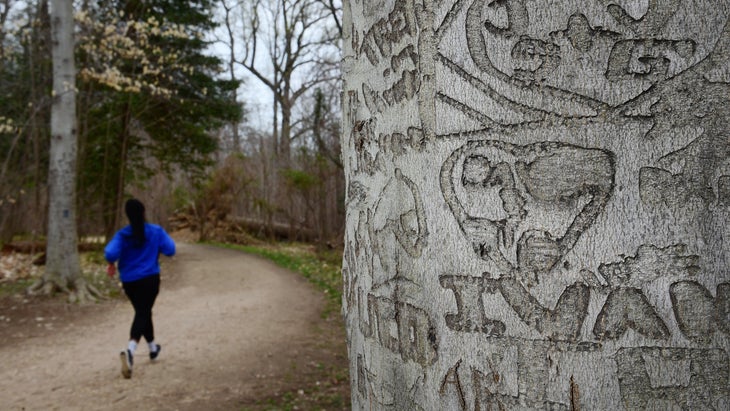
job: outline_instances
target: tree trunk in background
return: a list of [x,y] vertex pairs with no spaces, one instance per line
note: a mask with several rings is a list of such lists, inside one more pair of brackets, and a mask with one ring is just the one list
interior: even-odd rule
[[49,178],[49,219],[48,224],[47,275],[60,277],[64,282],[79,275],[81,271],[77,250],[76,218],[75,205],[77,139],[76,120],[74,45],[73,33],[74,27],[72,2],[68,0],[52,0],[51,5],[53,75],[53,92],[51,118],[51,140]]
[[31,291],[40,290],[49,293],[57,289],[73,293],[71,298],[83,300],[90,297],[90,291],[82,277],[77,245],[76,211],[75,212],[77,139],[76,120],[74,46],[73,30],[74,26],[72,0],[51,0],[51,11],[53,75],[53,93],[51,113],[51,140],[49,166],[49,203],[46,269],[43,279],[31,287]]
[[353,410],[613,409],[728,409],[730,405],[730,197],[730,58],[729,1],[641,1],[517,0],[365,0],[345,2],[343,154],[347,181],[347,221],[343,272],[345,289],[343,300],[348,332]]

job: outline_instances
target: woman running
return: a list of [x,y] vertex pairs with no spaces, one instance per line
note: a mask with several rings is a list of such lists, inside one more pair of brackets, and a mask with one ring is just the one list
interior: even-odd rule
[[162,227],[146,222],[144,205],[137,199],[129,199],[125,205],[125,212],[129,220],[130,224],[117,232],[105,248],[105,257],[108,263],[107,273],[113,278],[116,270],[113,263],[118,262],[119,274],[125,293],[133,306],[135,313],[130,332],[130,339],[126,350],[120,353],[122,375],[126,378],[131,378],[134,354],[141,337],[144,337],[148,344],[150,360],[156,360],[162,347],[154,341],[154,331],[152,319],[152,308],[159,291],[160,279],[159,253],[169,256],[175,255],[175,243]]

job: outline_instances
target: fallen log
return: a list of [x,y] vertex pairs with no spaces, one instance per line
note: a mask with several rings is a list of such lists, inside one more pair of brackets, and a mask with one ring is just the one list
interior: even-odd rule
[[[46,248],[46,243],[43,241],[23,241],[19,242],[14,242],[3,244],[0,253],[5,254],[13,253],[32,254],[40,252],[45,252]],[[99,251],[103,249],[104,245],[103,243],[78,243],[78,252],[84,252]]]

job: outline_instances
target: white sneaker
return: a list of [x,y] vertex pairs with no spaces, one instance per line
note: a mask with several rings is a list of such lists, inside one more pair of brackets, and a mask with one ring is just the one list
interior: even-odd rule
[[120,352],[121,370],[123,377],[127,379],[131,378],[132,374],[133,360],[133,356],[130,350]]
[[156,350],[149,353],[149,356],[151,360],[155,360],[158,356],[161,350],[161,345],[159,344],[155,344],[156,346]]

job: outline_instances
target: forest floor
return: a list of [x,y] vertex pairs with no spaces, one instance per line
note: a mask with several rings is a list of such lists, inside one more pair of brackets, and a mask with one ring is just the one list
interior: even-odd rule
[[151,363],[145,342],[137,348],[132,379],[121,377],[119,354],[126,346],[133,309],[122,295],[93,304],[70,304],[59,298],[28,297],[19,292],[0,298],[0,409],[5,410],[304,410],[349,410],[349,390],[344,329],[338,312],[325,317],[325,297],[299,275],[279,267],[267,260],[238,251],[210,246],[179,243],[175,258],[162,260],[162,286],[154,310],[156,341],[163,346],[159,359]]

